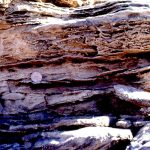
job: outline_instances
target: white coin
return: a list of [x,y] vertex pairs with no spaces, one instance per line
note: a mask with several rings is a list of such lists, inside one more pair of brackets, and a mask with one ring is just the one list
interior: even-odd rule
[[31,75],[31,80],[35,83],[40,83],[42,81],[42,77],[41,73],[37,72],[33,72]]

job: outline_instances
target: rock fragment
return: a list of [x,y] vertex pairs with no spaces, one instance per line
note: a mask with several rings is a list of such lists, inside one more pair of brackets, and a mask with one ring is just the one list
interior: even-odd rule
[[132,124],[131,123],[129,120],[120,120],[116,122],[116,126],[119,127],[123,128],[127,128],[131,127]]
[[4,95],[3,94],[2,99],[7,100],[15,100],[13,101],[17,100],[21,100],[25,98],[24,94],[18,93],[9,93]]
[[9,93],[9,89],[7,81],[1,81],[0,84],[0,95],[4,93]]
[[141,127],[149,123],[150,123],[150,121],[135,121],[137,122],[133,122],[133,126],[136,127]]
[[22,104],[25,108],[26,107],[27,110],[31,111],[31,110],[44,108],[46,105],[45,101],[44,94],[28,94],[22,102]]

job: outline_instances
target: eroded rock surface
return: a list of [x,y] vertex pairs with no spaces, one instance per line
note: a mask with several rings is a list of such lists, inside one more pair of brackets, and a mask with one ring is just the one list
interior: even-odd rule
[[126,149],[127,150],[136,150],[134,149],[139,150],[146,150],[150,149],[150,125],[149,123],[146,125],[141,129],[140,130],[137,134],[133,139],[130,144]]
[[127,140],[131,140],[132,138],[132,134],[130,130],[124,129],[116,129],[104,127],[86,127],[88,128],[84,128],[72,131],[56,132],[46,132],[41,134],[42,138],[42,140],[36,142],[34,146],[34,148],[40,148],[42,147],[50,149],[60,149],[58,150],[67,149],[73,149],[71,150],[79,149],[83,149],[87,150],[92,149],[92,150],[99,149],[107,149],[111,147],[116,144],[119,140],[122,141]]
[[[8,0],[0,2],[0,149],[65,149],[69,149],[73,148],[80,149],[104,149],[124,150],[139,130],[142,127],[149,123],[150,105],[150,60],[150,4],[148,0],[141,1],[139,0],[113,0],[101,2],[96,5],[87,5],[85,0],[86,6],[75,8],[58,7],[62,1],[53,1],[53,4],[47,2],[27,0]],[[150,142],[147,140],[145,145],[141,142],[142,138],[135,138],[139,142],[139,146],[134,139],[129,148],[134,149],[135,144],[138,147],[147,146]],[[65,5],[75,7],[78,5],[74,3]],[[143,137],[143,133],[138,133]],[[74,1],[66,1],[66,3]]]

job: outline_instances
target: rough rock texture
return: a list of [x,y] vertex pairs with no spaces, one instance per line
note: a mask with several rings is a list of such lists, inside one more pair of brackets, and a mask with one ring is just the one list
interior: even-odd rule
[[[88,128],[84,128],[76,130],[71,131],[57,132],[45,132],[41,134],[42,138],[42,140],[38,141],[35,143],[34,148],[40,148],[41,146],[41,145],[45,148],[52,149],[56,149],[60,150],[65,149],[73,149],[71,150],[79,149],[83,149],[87,150],[92,149],[107,149],[120,140],[131,140],[132,138],[132,134],[130,130],[126,129],[116,129],[105,127],[86,127]],[[67,144],[67,148],[66,146]]]
[[127,147],[126,150],[136,150],[134,149],[139,150],[146,150],[150,149],[150,124],[148,124],[144,126],[137,134],[132,141],[131,140],[130,146]]
[[[116,0],[98,1],[93,5],[87,5],[75,8],[64,7],[59,6],[49,2],[40,2],[21,0],[5,0],[0,3],[0,149],[34,149],[40,149],[47,146],[51,149],[56,147],[61,149],[65,146],[67,150],[72,146],[77,149],[82,145],[86,145],[86,148],[91,150],[92,144],[98,144],[97,149],[125,149],[132,137],[125,136],[121,133],[125,131],[134,136],[141,127],[149,123],[150,105],[150,34],[150,5],[149,0]],[[82,132],[88,129],[92,131],[88,134],[84,134],[85,137],[76,138],[75,132],[79,133]],[[115,130],[120,133],[120,139],[114,135],[107,138],[107,135],[112,135]],[[47,144],[51,141],[52,135],[57,135],[59,140],[54,139],[51,146]],[[106,129],[106,137],[100,131]],[[102,143],[97,142],[104,137]],[[96,132],[95,133],[95,129],[100,129]],[[65,134],[69,136],[62,136]]]

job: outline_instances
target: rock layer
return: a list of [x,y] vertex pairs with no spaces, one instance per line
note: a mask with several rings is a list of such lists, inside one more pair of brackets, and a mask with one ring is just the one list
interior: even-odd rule
[[[75,144],[77,148],[84,146],[88,149],[94,149],[92,144],[97,145],[96,149],[125,149],[128,143],[131,139],[131,136],[124,136],[124,130],[129,135],[135,135],[140,128],[149,122],[149,98],[150,84],[149,80],[150,74],[149,58],[150,54],[150,5],[148,1],[132,0],[112,0],[94,5],[75,8],[69,8],[59,7],[49,3],[43,3],[28,1],[12,0],[14,1],[7,1],[0,2],[0,149],[17,149],[21,148],[28,149],[47,147],[48,149],[65,147],[69,149]],[[81,136],[82,131],[86,132],[85,137]],[[114,136],[114,131],[118,133],[120,138],[115,134]],[[100,131],[105,129],[105,135]],[[54,138],[52,139],[53,136],[57,136],[58,140]],[[127,130],[119,128],[128,128]]]
[[131,140],[132,138],[132,134],[130,130],[125,129],[123,130],[104,127],[86,127],[88,128],[84,128],[72,131],[56,132],[48,132],[42,133],[43,140],[37,141],[34,146],[34,148],[41,148],[41,147],[49,149],[56,149],[60,150],[65,149],[73,149],[71,150],[79,149],[83,149],[87,150],[92,149],[107,149],[109,148],[119,140]]

